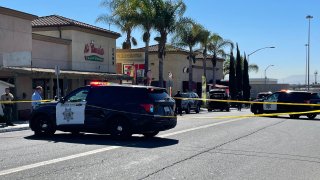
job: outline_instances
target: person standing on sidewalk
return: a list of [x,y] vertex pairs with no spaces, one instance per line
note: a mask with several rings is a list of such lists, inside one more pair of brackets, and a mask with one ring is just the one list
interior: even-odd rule
[[1,95],[1,104],[5,118],[7,127],[8,126],[14,126],[14,124],[12,122],[13,103],[10,101],[13,101],[14,97],[10,92],[10,90],[9,88],[5,88],[5,93]]
[[41,95],[42,91],[42,87],[41,86],[37,86],[35,89],[34,93],[32,95],[32,103],[31,103],[33,111],[41,102],[40,102],[42,99]]

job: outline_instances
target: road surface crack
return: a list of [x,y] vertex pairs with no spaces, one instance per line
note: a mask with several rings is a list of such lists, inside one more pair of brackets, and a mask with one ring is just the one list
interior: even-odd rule
[[226,142],[208,149],[205,150],[188,157],[180,160],[162,168],[139,179],[140,180],[146,179],[152,176],[169,168],[181,163],[192,159],[201,155],[209,152],[216,149],[228,144],[232,143],[241,139],[245,138],[261,131],[273,126],[275,126],[286,121],[287,120],[284,120],[264,127],[256,130],[250,133],[243,136],[241,136],[232,140]]

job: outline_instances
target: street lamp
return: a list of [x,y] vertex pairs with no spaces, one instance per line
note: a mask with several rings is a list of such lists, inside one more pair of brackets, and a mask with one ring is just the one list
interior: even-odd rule
[[260,48],[247,55],[248,59],[248,63],[249,61],[249,59],[250,55],[251,55],[257,52],[258,51],[269,48],[276,48],[272,46],[270,47],[266,47]]
[[268,68],[273,66],[275,65],[268,65],[265,69],[264,73],[265,77],[265,89],[266,91],[267,81],[267,76],[266,72]]
[[305,72],[305,85],[307,85],[307,81],[308,71],[308,44],[305,44],[306,48],[306,57]]
[[310,88],[310,84],[308,83],[310,83],[309,79],[311,78],[309,78],[310,72],[309,74],[310,70],[310,22],[313,17],[314,16],[308,15],[307,14],[306,19],[308,19],[309,23],[308,30],[308,59],[307,72],[308,70],[307,75],[308,73],[307,78],[307,87],[308,91]]

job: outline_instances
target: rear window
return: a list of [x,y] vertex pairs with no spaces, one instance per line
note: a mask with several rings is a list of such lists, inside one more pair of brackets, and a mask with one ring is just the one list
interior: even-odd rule
[[293,92],[291,93],[284,93],[283,96],[284,100],[291,102],[304,102],[304,101],[312,99],[313,95],[312,93],[298,92]]
[[148,93],[150,98],[154,100],[163,100],[167,98],[169,98],[169,96],[166,91],[165,89],[148,89]]

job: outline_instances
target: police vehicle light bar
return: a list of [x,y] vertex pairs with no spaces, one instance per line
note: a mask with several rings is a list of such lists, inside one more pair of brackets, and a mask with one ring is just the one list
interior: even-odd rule
[[90,82],[90,85],[93,86],[106,86],[111,84],[108,82],[101,82],[97,81],[94,81]]

